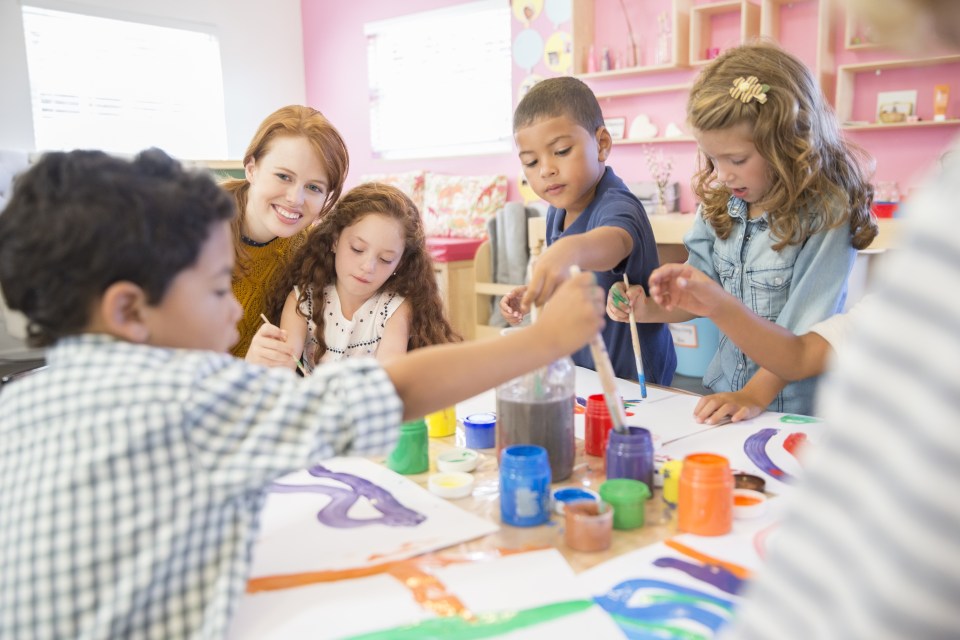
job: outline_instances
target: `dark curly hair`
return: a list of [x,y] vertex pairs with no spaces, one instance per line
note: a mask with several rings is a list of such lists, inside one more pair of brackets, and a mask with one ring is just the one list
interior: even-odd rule
[[[768,163],[772,186],[758,204],[767,210],[771,233],[778,251],[788,244],[800,244],[818,231],[849,224],[852,246],[858,249],[867,247],[879,231],[871,209],[873,190],[867,176],[872,170],[872,159],[856,145],[844,140],[834,112],[827,103],[813,75],[801,61],[779,47],[764,41],[731,48],[705,66],[695,81],[688,98],[687,115],[690,126],[698,131],[716,131],[747,123],[752,127],[753,142],[758,152]],[[722,239],[729,236],[733,223],[727,212],[730,190],[716,183],[716,169],[711,160],[700,153],[692,186],[697,199],[701,201],[704,218]],[[763,105],[756,100],[745,103],[730,96],[735,78],[754,76],[769,87]]]
[[383,289],[404,297],[411,305],[412,315],[408,350],[430,345],[458,341],[462,339],[452,328],[445,314],[431,256],[427,249],[422,219],[416,206],[405,194],[391,186],[376,182],[363,184],[350,190],[308,235],[306,243],[292,256],[268,299],[268,314],[273,323],[278,324],[286,298],[296,285],[300,291],[299,304],[305,302],[308,285],[314,293],[313,320],[316,326],[316,338],[319,344],[316,355],[318,362],[327,349],[324,337],[323,305],[316,303],[325,287],[336,281],[334,245],[342,232],[366,216],[372,214],[384,215],[399,221],[403,227],[404,251],[393,276],[383,285]]
[[159,149],[149,149],[130,161],[98,151],[49,152],[16,180],[12,197],[0,216],[0,286],[9,307],[25,314],[28,320],[28,340],[32,346],[49,346],[64,336],[82,333],[88,324],[91,307],[109,286],[123,280],[141,286],[150,304],[160,303],[174,277],[196,262],[215,222],[233,220],[235,202],[204,172],[187,170]]

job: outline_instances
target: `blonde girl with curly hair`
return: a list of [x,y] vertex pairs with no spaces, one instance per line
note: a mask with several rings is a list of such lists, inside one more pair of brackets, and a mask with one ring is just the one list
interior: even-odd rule
[[[872,189],[867,176],[868,157],[844,140],[836,118],[809,69],[795,57],[775,45],[760,43],[731,48],[704,68],[692,87],[687,106],[688,121],[699,145],[698,169],[693,179],[693,190],[700,202],[696,220],[684,240],[689,256],[687,264],[701,270],[756,313],[798,334],[842,310],[857,250],[867,247],[878,232],[871,213]],[[758,366],[722,334],[717,352],[708,367],[702,383],[715,394],[704,397],[695,411],[699,420],[715,422],[749,405],[787,413],[813,414],[814,378],[789,384]],[[626,294],[640,321],[681,322],[694,317],[682,310],[666,311],[647,298],[640,287],[632,287]],[[610,290],[607,315],[616,320],[627,321],[627,307],[619,302],[623,285]]]
[[300,359],[307,374],[317,365],[350,357],[373,356],[382,362],[414,348],[460,340],[446,317],[425,236],[422,219],[416,205],[398,189],[381,183],[366,183],[351,189],[307,236],[306,242],[292,257],[268,300],[268,317],[272,323],[255,337],[251,350],[258,352],[261,364],[293,368]]

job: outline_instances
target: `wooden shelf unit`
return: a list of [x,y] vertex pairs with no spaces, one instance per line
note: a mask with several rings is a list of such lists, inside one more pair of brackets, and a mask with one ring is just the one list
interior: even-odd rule
[[711,21],[714,16],[738,12],[740,16],[740,36],[738,42],[743,43],[758,36],[760,32],[760,7],[747,0],[730,0],[706,4],[696,5],[691,8],[690,15],[689,62],[691,66],[701,66],[707,64],[710,60],[706,58],[706,48],[710,42],[710,36],[712,29]]
[[[960,55],[948,55],[902,59],[896,59],[841,65],[837,66],[836,91],[836,113],[841,123],[852,122],[853,116],[854,91],[857,74],[881,72],[885,70],[941,65],[960,63]],[[850,125],[849,128],[864,129],[876,124],[876,128],[902,128],[906,126],[929,126],[922,123],[903,123],[895,125],[887,124],[871,123],[867,125]],[[941,123],[929,123],[943,125],[951,122]]]
[[[596,78],[613,78],[657,73],[687,68],[687,60],[689,25],[689,13],[692,0],[671,0],[671,8],[670,12],[672,41],[671,46],[671,62],[666,64],[644,65],[607,71],[587,72],[588,66],[587,62],[591,46],[595,44],[595,0],[573,0],[572,27],[572,45],[574,56],[573,75],[581,79]],[[606,4],[610,0],[600,0]]]

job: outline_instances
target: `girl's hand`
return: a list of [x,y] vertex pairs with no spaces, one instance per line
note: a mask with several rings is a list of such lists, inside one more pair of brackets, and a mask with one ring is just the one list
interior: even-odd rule
[[523,319],[525,315],[521,307],[521,301],[526,291],[526,286],[521,286],[515,288],[509,293],[502,297],[499,303],[499,310],[504,319],[511,325],[518,325]]
[[649,280],[650,296],[655,302],[668,311],[678,308],[698,316],[711,317],[717,311],[727,294],[719,284],[695,268],[685,264],[668,264],[660,267],[652,273]]
[[248,362],[271,367],[295,368],[295,359],[292,348],[286,343],[286,332],[273,324],[263,323],[253,338],[249,349],[244,359]]
[[737,392],[725,392],[704,396],[695,407],[694,416],[697,422],[713,425],[719,424],[727,419],[732,422],[737,422],[755,417],[764,411],[769,403],[763,403],[742,390]]
[[647,322],[647,307],[648,299],[642,286],[638,285],[631,285],[626,291],[623,282],[615,282],[608,293],[606,310],[609,317],[615,321],[624,322],[629,322],[629,313],[631,305],[637,322]]

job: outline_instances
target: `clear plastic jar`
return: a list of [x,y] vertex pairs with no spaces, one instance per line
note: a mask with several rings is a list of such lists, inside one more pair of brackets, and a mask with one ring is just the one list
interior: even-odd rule
[[519,444],[539,445],[546,449],[554,482],[562,481],[571,476],[575,454],[574,415],[575,389],[575,368],[571,357],[564,357],[544,367],[504,383],[496,388],[497,408],[496,440],[498,460],[504,447]]

